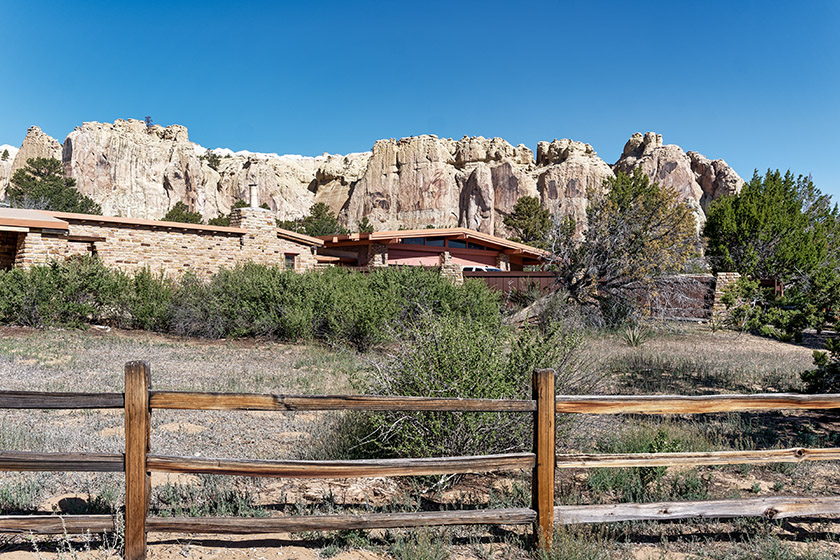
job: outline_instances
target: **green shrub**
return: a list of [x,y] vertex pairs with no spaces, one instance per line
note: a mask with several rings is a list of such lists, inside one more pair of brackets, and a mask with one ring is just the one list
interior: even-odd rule
[[[704,499],[708,494],[708,483],[699,478],[696,469],[679,472],[666,481],[667,467],[638,467],[634,468],[599,468],[592,471],[587,482],[590,488],[597,493],[613,495],[623,502],[647,502],[665,499]],[[657,425],[642,425],[606,440],[600,446],[605,453],[660,453],[694,451],[709,451],[712,447],[708,441],[699,434],[675,424],[665,423]]]
[[78,327],[88,323],[107,323],[126,328],[136,328],[204,338],[270,337],[286,340],[319,339],[340,344],[350,344],[363,351],[397,338],[407,324],[422,316],[459,316],[484,324],[490,324],[499,319],[500,297],[480,282],[468,282],[461,286],[454,286],[436,271],[413,267],[390,268],[365,274],[336,268],[299,274],[270,266],[247,264],[221,270],[206,280],[189,273],[176,280],[143,269],[132,275],[109,269],[96,258],[87,257],[0,273],[0,323],[39,327],[51,326]]
[[265,517],[269,513],[257,505],[257,491],[247,479],[227,479],[211,475],[199,475],[199,484],[193,485],[168,483],[155,489],[152,498],[151,510],[162,517],[180,516],[218,516]]
[[171,323],[171,308],[176,286],[174,281],[161,274],[152,273],[148,268],[144,268],[128,279],[126,288],[123,292],[120,302],[120,307],[122,314],[120,326],[130,328],[158,331],[168,331]]
[[[534,368],[554,367],[558,370],[557,384],[564,391],[573,391],[584,384],[576,366],[576,350],[581,340],[575,333],[560,330],[544,333],[536,329],[516,331],[455,316],[424,318],[409,328],[405,340],[384,363],[377,364],[375,377],[362,388],[363,392],[388,395],[499,399],[525,399],[530,397],[530,381]],[[341,428],[343,439],[352,449],[352,455],[359,456],[422,457],[514,452],[530,448],[532,436],[530,415],[517,413],[386,412],[366,415],[355,415]],[[366,434],[360,442],[347,442],[348,438],[361,433]]]
[[801,378],[806,385],[806,392],[811,393],[833,393],[840,392],[840,339],[833,338],[826,341],[826,348],[829,353],[818,351],[813,351],[813,361],[816,368],[802,373]]
[[83,257],[62,262],[53,262],[44,266],[37,266],[27,270],[14,269],[0,274],[0,289],[5,296],[0,304],[0,319],[3,323],[37,327],[48,326],[60,326],[79,327],[87,323],[101,323],[113,318],[117,313],[119,296],[126,288],[125,277],[106,268],[97,258]]

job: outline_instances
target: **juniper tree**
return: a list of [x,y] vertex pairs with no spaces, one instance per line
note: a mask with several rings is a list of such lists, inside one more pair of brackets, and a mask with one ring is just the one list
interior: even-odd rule
[[7,195],[12,205],[18,207],[89,214],[101,214],[101,206],[75,188],[76,183],[75,179],[64,176],[61,161],[53,158],[29,158],[25,167],[16,171],[11,179],[11,185],[7,190]]

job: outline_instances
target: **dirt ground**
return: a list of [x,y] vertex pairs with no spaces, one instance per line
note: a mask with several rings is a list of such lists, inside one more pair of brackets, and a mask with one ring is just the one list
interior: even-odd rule
[[[334,347],[283,344],[269,341],[200,341],[121,331],[45,331],[0,328],[0,387],[4,390],[73,391],[122,391],[124,362],[141,359],[151,362],[153,389],[269,393],[317,394],[353,392],[353,380],[369,374],[372,358]],[[630,347],[617,335],[594,337],[586,341],[584,365],[602,376],[598,391],[695,394],[797,390],[799,372],[810,367],[812,348],[694,326],[655,331],[640,347]],[[439,557],[428,543],[399,545],[405,534],[371,532],[358,541],[335,535],[263,535],[247,537],[149,534],[149,559],[299,559],[331,558],[360,560],[393,558],[528,559],[521,534],[482,528],[432,534],[448,543]],[[300,413],[155,411],[152,417],[152,450],[153,454],[265,459],[308,458],[322,435],[323,413]],[[309,508],[326,501],[333,507],[381,507],[405,500],[407,493],[444,504],[502,502],[496,507],[512,507],[528,483],[527,472],[467,478],[445,492],[400,480],[272,480],[234,479],[229,483],[255,497],[255,505],[279,513]],[[768,530],[797,550],[815,538],[830,557],[840,558],[840,531],[823,523],[768,526],[651,524],[623,527],[609,538],[609,556],[579,556],[585,558],[683,559],[696,557],[704,550],[724,549],[735,536]],[[122,411],[0,411],[0,416],[0,449],[23,451],[76,451],[118,453],[124,448]],[[40,512],[67,511],[88,505],[97,496],[118,504],[122,498],[122,474],[99,473],[0,473],[0,504],[5,491],[18,502],[30,502]],[[699,473],[715,496],[761,496],[777,494],[840,494],[840,468],[833,462],[780,468],[710,468]],[[729,432],[747,433],[751,443],[773,446],[782,440],[764,441],[763,424],[785,433],[788,441],[828,447],[840,427],[833,414],[804,414],[719,419],[713,419],[695,430],[703,433],[712,424],[722,445],[734,445]],[[0,535],[0,558],[115,558],[113,544],[70,539]],[[609,436],[638,425],[637,419],[589,417],[569,427],[559,451],[587,450]],[[592,494],[585,471],[558,471],[558,502],[615,501],[618,496]],[[203,483],[199,476],[155,474],[152,483],[156,490],[184,489]]]

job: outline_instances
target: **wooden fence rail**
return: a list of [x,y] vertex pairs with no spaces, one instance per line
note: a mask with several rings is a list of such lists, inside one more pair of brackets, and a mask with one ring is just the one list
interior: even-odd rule
[[[63,393],[0,391],[0,409],[125,409],[125,454],[0,452],[0,471],[32,471],[125,472],[125,553],[127,560],[145,559],[147,532],[255,533],[483,524],[515,525],[534,524],[535,541],[543,546],[551,543],[554,524],[596,523],[645,519],[662,520],[707,517],[763,516],[769,518],[840,515],[840,497],[787,497],[636,504],[554,506],[555,469],[715,465],[840,460],[840,448],[813,449],[805,448],[703,452],[615,454],[556,454],[555,449],[555,425],[557,413],[594,414],[686,414],[794,409],[826,410],[840,408],[840,395],[757,394],[743,395],[555,396],[553,370],[534,371],[533,392],[531,400],[501,400],[356,395],[307,396],[151,391],[150,365],[146,362],[129,362],[125,369],[125,393]],[[281,461],[163,456],[150,453],[151,414],[154,409],[293,411],[409,411],[527,413],[534,415],[534,452],[480,456],[348,461]],[[150,472],[197,473],[290,478],[349,478],[475,473],[532,469],[532,508],[276,517],[268,518],[149,518]],[[0,532],[74,533],[115,531],[118,523],[110,515],[0,516]]]

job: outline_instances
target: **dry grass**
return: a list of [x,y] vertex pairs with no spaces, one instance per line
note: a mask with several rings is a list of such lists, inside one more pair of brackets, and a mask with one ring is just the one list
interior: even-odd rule
[[[134,332],[33,331],[26,329],[1,329],[0,334],[0,372],[3,390],[122,391],[124,362],[143,358],[151,362],[154,389],[278,393],[352,393],[351,378],[366,375],[367,364],[353,352],[322,346],[289,345],[265,341],[192,341]],[[781,391],[799,388],[799,372],[811,366],[811,349],[730,332],[712,332],[701,326],[687,325],[654,330],[651,337],[635,347],[628,346],[619,334],[600,334],[587,339],[587,364],[602,377],[601,391],[613,393],[697,393]],[[222,484],[209,489],[201,477],[154,477],[158,498],[197,491],[195,508],[206,507],[209,492],[239,487],[250,504],[271,513],[390,507],[410,510],[425,502],[448,504],[468,502],[476,507],[522,505],[528,494],[528,475],[505,477],[468,477],[452,491],[429,490],[405,481],[354,482],[274,481],[225,478]],[[756,536],[755,526],[739,521],[730,523],[620,524],[592,531],[562,533],[561,547],[551,558],[606,558],[695,558],[699,549],[709,558],[752,558],[762,550],[780,559],[821,560],[835,533],[833,525],[824,530],[802,525],[796,530],[813,531],[828,544],[818,550],[784,542],[804,538],[791,527],[764,523],[760,542],[743,538]],[[728,449],[798,445],[840,445],[833,416],[809,414],[740,415],[736,414],[672,418],[588,417],[579,421],[564,440],[564,450],[616,450],[663,429],[689,449]],[[246,413],[158,411],[153,415],[152,451],[161,454],[266,458],[301,457],[318,437],[322,415],[311,413]],[[433,533],[312,536],[282,542],[300,558],[323,556],[342,558],[529,558],[522,535],[474,529],[454,529]],[[120,452],[123,448],[122,414],[118,411],[0,411],[0,450]],[[724,497],[798,493],[839,493],[837,465],[831,463],[795,466],[706,468],[694,472],[708,496]],[[59,497],[81,497],[97,507],[117,507],[122,499],[122,475],[73,473],[17,475],[0,473],[0,494],[17,499],[22,510],[61,508]],[[566,471],[560,472],[558,502],[614,501],[620,491],[590,484],[591,473]],[[157,558],[216,556],[218,542],[167,541],[156,548]],[[235,551],[253,550],[260,556],[281,558],[270,545],[245,549],[237,543]],[[18,552],[31,545],[12,538],[0,544]],[[54,557],[59,545],[46,543],[42,557]],[[680,473],[667,472],[662,479],[667,484]],[[408,498],[407,490],[422,494],[422,498]]]

